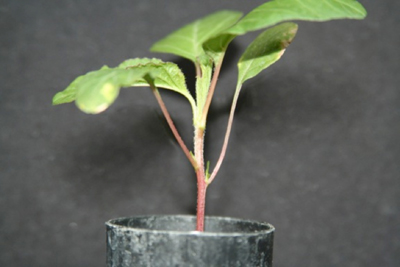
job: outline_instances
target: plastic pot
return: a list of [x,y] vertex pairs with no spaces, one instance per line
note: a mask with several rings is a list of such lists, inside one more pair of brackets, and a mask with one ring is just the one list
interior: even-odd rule
[[205,232],[192,231],[195,227],[196,220],[194,216],[145,216],[114,219],[106,223],[107,233],[107,267],[149,266],[153,267],[184,266],[204,266],[209,267],[216,266],[220,267],[245,266],[261,266],[272,267],[272,261],[274,227],[267,223],[220,217],[206,217],[205,226]]

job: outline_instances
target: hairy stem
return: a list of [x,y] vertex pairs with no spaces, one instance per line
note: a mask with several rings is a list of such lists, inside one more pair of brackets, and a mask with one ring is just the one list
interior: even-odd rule
[[215,178],[221,166],[225,156],[228,144],[231,131],[233,123],[234,115],[240,91],[242,85],[239,85],[240,87],[237,88],[234,95],[231,107],[230,114],[228,121],[228,123],[223,145],[221,151],[220,155],[215,167],[208,180],[207,179],[207,184],[210,184]]
[[196,231],[204,231],[205,208],[206,190],[207,184],[205,179],[204,162],[204,129],[200,128],[195,128],[195,138],[194,142],[195,146],[195,158],[198,165],[198,169],[196,170],[197,182],[197,191],[198,189],[197,198],[197,216]]
[[[196,172],[197,180],[197,216],[196,231],[204,231],[205,212],[206,192],[207,187],[209,183],[208,182],[205,171],[204,156],[204,126],[205,128],[208,113],[215,90],[216,86],[223,60],[223,55],[220,59],[215,66],[213,75],[208,92],[208,94],[203,109],[200,120],[200,127],[196,128],[195,133],[195,157],[199,167]],[[201,77],[200,69],[196,64],[196,69],[197,77]]]
[[173,134],[184,153],[192,165],[195,170],[197,171],[198,167],[198,165],[196,161],[192,156],[190,152],[185,144],[178,131],[174,124],[172,119],[166,107],[165,103],[164,103],[158,90],[153,84],[150,84],[151,89],[154,94],[166,120]]
[[202,232],[204,231],[205,213],[205,205],[207,184],[206,183],[204,177],[200,172],[199,169],[196,173],[197,177],[197,200],[196,221],[196,231],[200,231]]

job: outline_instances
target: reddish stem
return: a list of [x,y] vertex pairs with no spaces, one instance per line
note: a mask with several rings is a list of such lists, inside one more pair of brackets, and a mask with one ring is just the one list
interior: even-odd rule
[[222,55],[219,61],[215,66],[215,67],[209,90],[205,104],[203,109],[203,113],[201,117],[201,121],[200,125],[205,125],[206,123],[208,113],[211,103],[215,90],[218,79],[222,65],[223,60],[223,56]]
[[205,208],[206,188],[207,186],[205,178],[204,163],[204,129],[196,128],[195,133],[195,138],[194,142],[195,146],[194,148],[196,161],[198,165],[198,169],[196,170],[197,180],[197,188],[198,192],[197,197],[197,216],[196,231],[204,231]]
[[[201,116],[200,127],[196,128],[195,137],[195,153],[196,161],[199,167],[196,172],[197,178],[197,216],[196,231],[204,231],[205,212],[206,192],[207,187],[209,183],[206,180],[206,176],[204,168],[204,128],[200,128],[205,126],[208,113],[215,89],[220,72],[223,60],[223,55],[217,64],[216,64],[213,76],[211,81],[210,86],[205,104]],[[196,64],[196,72],[198,77],[202,76],[200,67]]]
[[207,185],[204,178],[199,169],[196,173],[197,175],[197,213],[196,230],[199,231],[203,232],[204,231],[205,211],[206,191]]
[[210,184],[215,178],[221,166],[224,159],[226,153],[230,135],[233,123],[234,115],[241,87],[238,87],[235,92],[232,103],[226,132],[224,139],[223,147],[222,147],[220,155],[215,167],[209,178],[206,184]]
[[198,165],[196,161],[192,156],[190,152],[184,142],[175,126],[171,117],[157,89],[154,85],[150,83],[150,86],[164,115],[171,130],[178,143],[182,149],[184,153],[192,165],[195,170],[199,169],[198,168]]

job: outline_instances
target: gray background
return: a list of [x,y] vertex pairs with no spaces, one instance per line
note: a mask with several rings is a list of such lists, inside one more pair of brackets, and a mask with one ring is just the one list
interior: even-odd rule
[[[97,116],[83,114],[73,104],[51,107],[51,97],[67,86],[74,77],[107,64],[112,67],[129,57],[155,56],[178,62],[188,76],[194,74],[191,63],[173,56],[149,53],[148,47],[169,32],[196,18],[221,9],[232,9],[247,12],[265,1],[226,0],[222,1],[146,0],[120,1],[102,0],[90,1],[0,0],[0,266],[84,266],[105,266],[105,221],[114,217],[144,214],[194,214],[195,204],[195,179],[190,166],[168,131],[151,91],[145,88],[125,89],[111,109]],[[275,267],[354,266],[400,266],[400,174],[399,21],[400,1],[360,0],[370,13],[365,21],[336,21],[325,23],[301,22],[298,35],[281,60],[245,86],[239,105],[227,157],[220,173],[208,192],[207,215],[230,216],[267,221],[276,226]],[[236,78],[236,61],[247,44],[255,37],[254,33],[236,39],[230,48],[218,86],[207,131],[207,158],[214,162],[220,149]],[[165,101],[187,143],[191,145],[192,130],[189,105],[179,96],[164,92]],[[193,78],[188,78],[188,84],[193,87]]]

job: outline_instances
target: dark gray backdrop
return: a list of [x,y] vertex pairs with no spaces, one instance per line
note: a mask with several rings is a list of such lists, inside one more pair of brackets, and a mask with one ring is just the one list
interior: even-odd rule
[[[74,77],[107,64],[113,67],[128,57],[158,56],[164,59],[177,61],[188,75],[194,75],[191,63],[173,56],[149,53],[148,47],[169,32],[196,18],[221,9],[233,9],[247,12],[265,1],[215,0],[192,1],[176,0],[89,1],[1,0],[0,8],[0,266],[75,266],[104,266],[105,236],[104,221],[114,217],[143,214],[193,214],[195,205],[195,179],[190,166],[169,133],[154,98],[147,88],[124,89],[111,109],[97,116],[83,114],[73,104],[51,107],[51,97],[68,85]],[[361,0],[370,13],[365,21],[337,21],[325,23],[300,23],[298,35],[281,60],[255,80],[246,83],[238,109],[227,157],[214,184],[209,188],[207,214],[238,217],[267,221],[276,226],[275,267],[360,266],[400,266],[400,160],[399,35],[398,30],[400,5],[398,1]],[[218,86],[207,131],[207,158],[215,162],[221,145],[236,78],[236,61],[245,47],[257,34],[249,34],[236,40],[230,48]],[[180,96],[166,93],[163,97],[187,143],[191,144],[190,106]],[[188,78],[188,84],[193,87],[193,78]]]

